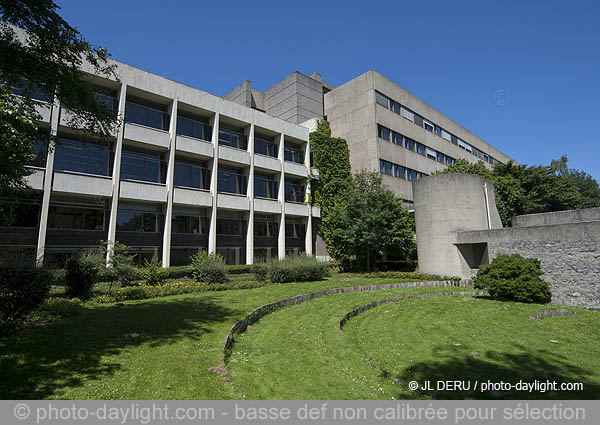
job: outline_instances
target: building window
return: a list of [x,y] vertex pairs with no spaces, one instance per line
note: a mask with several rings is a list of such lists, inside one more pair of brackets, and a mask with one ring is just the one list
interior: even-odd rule
[[415,141],[409,138],[405,137],[404,138],[405,144],[405,148],[412,151],[415,151]]
[[145,153],[123,150],[121,162],[121,180],[135,180],[159,183],[164,183],[166,169],[164,161],[161,160],[161,155],[157,153]]
[[290,162],[298,163],[299,164],[303,164],[304,162],[303,156],[304,156],[303,152],[301,149],[294,147],[289,146],[285,146],[284,149],[284,160]]
[[424,156],[426,155],[425,147],[423,144],[416,142],[415,141],[416,151],[417,153]]
[[398,103],[390,99],[390,107],[389,105],[390,110],[397,114],[400,114],[401,112],[401,105]]
[[210,141],[212,137],[212,128],[206,123],[187,118],[178,115],[177,120],[177,134],[180,135],[201,140]]
[[285,234],[286,238],[295,239],[304,238],[306,229],[306,225],[302,223],[300,218],[286,218],[285,227]]
[[402,166],[394,164],[394,176],[398,178],[405,179],[406,179],[406,168]]
[[434,127],[434,133],[439,136],[441,137],[441,135],[442,129],[436,125]]
[[451,134],[446,131],[442,129],[441,132],[441,137],[446,140],[450,142],[451,142]]
[[32,149],[33,160],[29,164],[30,166],[41,167],[45,167],[48,148],[48,135],[45,133],[41,133],[35,137]]
[[426,148],[426,155],[429,159],[436,160],[437,156],[437,155],[436,151],[429,148]]
[[417,179],[417,171],[411,169],[407,169],[407,180],[412,181],[418,180]]
[[247,176],[243,175],[241,170],[230,169],[222,167],[218,167],[218,192],[220,193],[241,194],[245,195],[247,187]]
[[402,107],[402,116],[410,121],[414,122],[414,113],[406,108],[404,107]]
[[194,163],[185,161],[175,160],[174,167],[174,186],[184,187],[208,190],[210,189],[210,185],[211,171],[203,163]]
[[247,139],[245,135],[241,133],[231,130],[223,128],[219,128],[219,145],[227,146],[238,149],[245,150],[247,149]]
[[254,153],[277,158],[278,154],[278,144],[274,142],[256,137],[254,139]]
[[376,101],[376,103],[387,108],[388,108],[388,99],[386,96],[381,93],[377,91],[375,91]]
[[27,228],[37,228],[39,223],[40,204],[34,203],[7,203],[5,204],[0,204],[0,213],[5,215],[7,225],[10,227]]
[[453,135],[451,135],[451,142],[455,145],[457,145],[457,137]]
[[254,248],[254,259],[255,263],[259,263],[266,262],[270,260],[278,257],[278,252],[277,247],[264,247],[260,248]]
[[64,138],[60,138],[55,147],[54,166],[55,171],[67,171],[106,176],[110,175],[110,160],[111,154],[109,145],[105,144],[86,142]]
[[387,128],[381,125],[378,125],[378,137],[387,141],[390,141],[390,130]]
[[161,207],[149,205],[120,203],[119,206],[117,216],[117,230],[120,231],[145,232],[159,232],[159,223],[162,222],[163,216],[159,211]]
[[391,133],[392,139],[392,143],[396,144],[400,146],[403,146],[403,136],[393,131]]
[[218,218],[217,220],[216,235],[233,236],[245,236],[245,220],[241,219],[233,218]]
[[445,155],[439,152],[437,152],[437,161],[443,164],[445,163]]
[[49,228],[58,229],[86,230],[104,230],[104,210],[100,209],[80,207],[58,206],[50,206],[49,212],[48,225]]
[[278,236],[278,224],[273,216],[258,216],[256,215],[254,219],[254,236],[258,237],[262,237],[275,238]]
[[415,125],[420,126],[418,127],[423,127],[423,118],[419,115],[415,113],[414,116],[414,121]]
[[454,165],[455,163],[455,159],[452,158],[448,156],[445,157],[446,163],[446,165]]
[[259,198],[276,199],[278,198],[278,183],[275,179],[273,175],[262,175],[255,172],[254,181],[254,196]]
[[303,203],[305,199],[306,188],[304,184],[285,179],[285,185],[284,189],[285,201],[288,202]]
[[204,213],[200,214],[184,210],[178,210],[174,209],[172,217],[172,233],[204,235],[206,234],[207,219]]
[[231,265],[237,265],[246,263],[242,258],[242,247],[216,247],[216,253],[220,255],[224,258],[226,264]]
[[424,119],[423,121],[424,125],[424,127],[427,131],[432,132],[434,131],[434,124],[429,121]]
[[393,175],[393,165],[391,162],[380,159],[380,171],[382,174]]
[[126,102],[125,113],[125,122],[134,123],[161,130],[168,131],[169,129],[169,124],[170,116],[162,111],[130,102]]

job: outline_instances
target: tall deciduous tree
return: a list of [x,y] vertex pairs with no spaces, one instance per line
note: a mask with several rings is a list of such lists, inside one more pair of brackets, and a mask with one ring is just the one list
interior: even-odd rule
[[381,176],[377,173],[363,170],[354,176],[350,182],[346,183],[344,192],[345,196],[334,205],[330,212],[330,223],[331,241],[336,253],[335,258],[341,262],[344,267],[354,266],[361,270],[370,271],[374,259],[383,252],[392,252],[396,255],[407,255],[414,250],[414,222],[407,209],[402,206],[402,202],[387,188],[382,183]]
[[[117,122],[116,116],[104,105],[96,100],[93,85],[81,69],[85,65],[94,73],[115,79],[115,66],[109,63],[107,51],[102,47],[94,46],[85,40],[76,28],[69,25],[58,13],[59,7],[51,0],[0,0],[0,79],[3,83],[0,87],[0,124],[1,128],[0,149],[3,153],[0,171],[0,191],[4,192],[15,186],[23,186],[23,178],[30,173],[24,166],[30,159],[29,155],[36,137],[32,124],[41,117],[35,110],[39,99],[52,104],[55,95],[61,104],[71,111],[71,125],[95,134],[106,135],[112,132]],[[20,96],[9,96],[17,90]]]

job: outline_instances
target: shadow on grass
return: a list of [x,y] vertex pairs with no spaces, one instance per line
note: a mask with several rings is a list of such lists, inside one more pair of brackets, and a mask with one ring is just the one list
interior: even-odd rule
[[124,350],[146,344],[154,347],[175,342],[185,338],[197,339],[204,333],[211,332],[210,324],[225,321],[234,316],[239,316],[240,312],[217,305],[210,296],[155,300],[134,304],[104,306],[86,310],[61,322],[52,324],[32,331],[0,340],[0,399],[39,399],[52,396],[63,388],[80,386],[87,380],[99,379],[121,369],[120,362],[110,362],[110,356],[116,356]]
[[[420,362],[404,370],[400,377],[407,382],[415,380],[421,385],[425,381],[429,381],[433,391],[427,391],[423,393],[437,399],[600,399],[600,386],[598,382],[591,382],[589,377],[597,372],[580,367],[564,356],[544,350],[535,350],[519,345],[514,345],[513,352],[504,352],[490,351],[483,353],[474,353],[464,347],[435,347],[434,352],[441,360]],[[493,383],[508,382],[514,385],[519,382],[532,384],[537,381],[545,384],[548,380],[557,382],[557,391],[549,391],[541,392],[539,388],[530,392],[513,390],[487,391],[481,392],[481,383]],[[460,391],[437,390],[437,381],[464,381],[471,384],[470,390]],[[560,390],[560,383],[583,383],[583,390],[570,391]],[[475,381],[478,381],[478,388],[474,390]]]

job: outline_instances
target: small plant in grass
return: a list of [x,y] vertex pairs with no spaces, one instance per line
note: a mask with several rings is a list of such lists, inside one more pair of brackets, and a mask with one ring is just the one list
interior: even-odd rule
[[165,278],[166,273],[162,267],[161,262],[157,258],[153,257],[151,261],[145,260],[144,267],[139,270],[139,276],[143,279],[145,284],[150,286],[154,286],[161,285]]
[[287,257],[283,260],[276,261],[272,262],[270,267],[271,281],[275,283],[297,282],[304,281],[317,281],[322,280],[330,274],[328,264],[323,262],[318,261],[314,256],[300,255]]
[[67,297],[86,299],[90,297],[92,289],[96,281],[98,273],[103,264],[103,259],[100,251],[85,251],[75,254],[67,259],[65,266],[65,290]]
[[44,301],[49,293],[51,282],[51,275],[45,269],[37,268],[34,265],[24,261],[17,261],[13,258],[2,258],[0,261],[0,337],[13,331],[21,325],[25,317],[32,311],[38,308]]
[[228,282],[228,272],[226,268],[225,262],[222,256],[218,254],[209,254],[205,251],[202,251],[191,257],[191,264],[193,269],[192,273],[194,281],[212,284],[216,283],[220,284]]
[[[106,267],[102,272],[103,278],[111,283],[111,288],[114,281],[121,286],[135,286],[139,277],[138,269],[133,265],[134,257],[130,252],[130,247],[116,241],[112,248],[113,252],[110,267]],[[110,244],[104,240],[103,244],[105,254],[110,248]]]
[[518,254],[508,255],[504,254],[500,254],[489,264],[483,267],[478,273],[473,280],[475,288],[487,290],[492,297],[500,299],[511,300],[523,302],[530,302],[545,303],[550,301],[551,297],[551,291],[548,283],[540,278],[543,273],[541,269],[541,264],[539,260],[534,258],[525,258]]

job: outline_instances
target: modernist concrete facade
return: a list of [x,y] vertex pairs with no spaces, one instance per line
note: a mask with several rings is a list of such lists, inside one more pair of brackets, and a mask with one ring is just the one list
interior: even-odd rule
[[324,82],[319,74],[314,73],[309,76],[295,72],[263,93],[252,88],[248,80],[224,97],[241,104],[262,110],[277,117],[315,129],[314,119],[328,119],[333,136],[346,138],[349,146],[352,171],[364,169],[381,172],[384,183],[409,205],[413,200],[411,182],[443,169],[460,158],[473,162],[482,161],[490,166],[497,162],[507,163],[511,158],[478,137],[376,71],[369,71],[335,88]]
[[419,270],[423,272],[465,278],[470,278],[484,265],[500,254],[519,254],[525,257],[540,259],[544,273],[543,278],[552,286],[553,302],[590,308],[600,308],[600,208],[527,215],[513,217],[511,228],[502,228],[493,196],[493,184],[479,176],[462,174],[434,175],[414,182],[416,233],[418,242]]
[[38,263],[42,264],[49,254],[66,253],[99,245],[101,240],[122,242],[138,252],[140,258],[154,256],[161,258],[164,266],[183,263],[193,253],[203,249],[223,254],[229,263],[251,264],[259,258],[284,257],[286,253],[313,252],[313,219],[320,216],[319,209],[308,204],[311,171],[308,132],[306,128],[116,61],[118,81],[100,78],[89,68],[83,69],[96,87],[97,98],[124,120],[109,141],[91,139],[69,125],[69,112],[59,104],[40,103],[41,118],[40,130],[58,136],[59,143],[49,149],[42,143],[34,170],[28,181],[36,194],[9,204],[17,223],[11,227],[0,228],[0,245],[35,248]]

